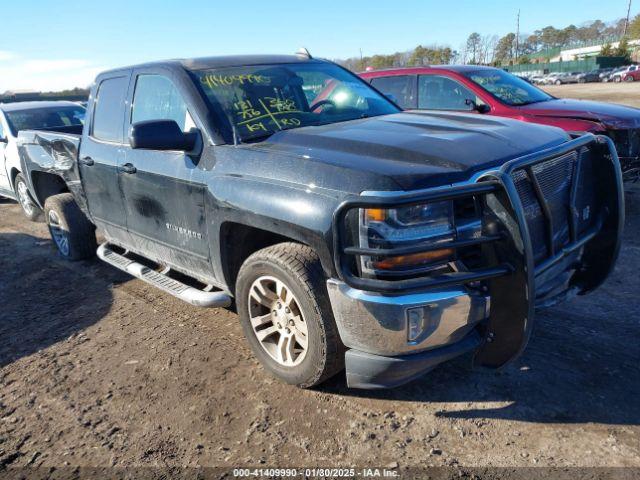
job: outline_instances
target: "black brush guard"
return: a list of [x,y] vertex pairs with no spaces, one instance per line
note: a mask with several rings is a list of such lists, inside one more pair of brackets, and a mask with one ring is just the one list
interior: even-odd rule
[[[498,369],[518,357],[527,345],[533,325],[536,294],[536,282],[555,266],[566,264],[571,273],[569,286],[581,295],[593,290],[605,280],[615,263],[619,251],[624,220],[624,198],[620,165],[613,142],[607,137],[588,134],[558,146],[509,161],[499,169],[486,173],[474,183],[389,196],[357,196],[343,202],[334,215],[334,242],[335,264],[340,279],[353,288],[390,295],[467,285],[476,288],[480,285],[491,296],[491,314],[484,328],[484,339],[474,358],[474,366]],[[346,215],[355,208],[393,208],[421,203],[462,199],[470,197],[480,199],[482,206],[482,233],[480,237],[443,243],[427,248],[423,246],[380,250],[345,244],[349,236]],[[484,266],[472,270],[397,280],[360,277],[355,266],[358,256],[403,255],[447,248],[457,250],[475,245],[481,249]],[[569,233],[567,241],[559,245],[554,240],[554,217],[534,170],[535,166],[574,151],[578,154],[572,174],[567,215]],[[514,181],[514,172],[524,171],[532,184],[542,212],[547,248],[545,258],[535,260],[528,219]],[[578,194],[588,191],[598,204],[585,206]],[[583,168],[582,154],[588,149],[591,156],[591,169]],[[589,225],[578,227],[586,211],[594,216]],[[578,265],[568,261],[580,254]],[[588,171],[590,178],[585,179],[583,170]]]

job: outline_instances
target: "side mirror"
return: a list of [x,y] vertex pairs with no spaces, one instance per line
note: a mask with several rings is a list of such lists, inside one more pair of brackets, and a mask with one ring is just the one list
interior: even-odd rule
[[6,137],[0,137],[0,143],[8,144],[6,143],[8,143],[8,138]]
[[470,99],[466,99],[465,104],[470,107],[470,110],[475,111],[476,111],[481,114],[484,114],[489,112],[490,111],[490,107],[486,104],[482,104],[478,105],[474,100]]
[[132,125],[129,137],[130,146],[134,149],[142,149],[167,151],[190,151],[194,149],[199,135],[199,131],[195,130],[186,133],[182,131],[176,122],[172,120],[150,120],[136,123]]

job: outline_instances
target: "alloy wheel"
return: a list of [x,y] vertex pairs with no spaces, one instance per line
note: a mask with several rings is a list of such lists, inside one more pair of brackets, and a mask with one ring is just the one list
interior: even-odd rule
[[250,322],[254,333],[264,351],[281,366],[293,367],[299,365],[305,358],[308,348],[308,329],[298,301],[289,287],[279,279],[269,276],[261,276],[253,282],[250,288],[248,301]]
[[17,187],[18,199],[23,209],[28,216],[34,215],[35,206],[30,196],[27,185],[23,181],[19,181],[16,186]]
[[69,242],[68,233],[63,229],[61,225],[60,218],[57,213],[53,210],[49,210],[48,217],[48,226],[52,237],[62,255],[67,256],[69,255]]

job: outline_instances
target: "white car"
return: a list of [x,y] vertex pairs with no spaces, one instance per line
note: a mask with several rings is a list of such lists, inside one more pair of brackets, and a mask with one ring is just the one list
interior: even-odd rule
[[77,133],[81,131],[84,120],[85,108],[73,102],[63,101],[37,101],[31,102],[0,103],[0,197],[6,197],[17,200],[20,204],[25,214],[30,220],[35,221],[41,217],[42,211],[30,194],[27,182],[22,173],[16,140],[19,131],[27,129],[38,129],[52,130],[64,133]]

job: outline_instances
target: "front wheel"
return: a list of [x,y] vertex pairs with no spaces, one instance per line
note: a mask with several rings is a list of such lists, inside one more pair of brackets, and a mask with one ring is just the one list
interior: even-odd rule
[[25,216],[31,221],[41,221],[43,212],[30,194],[26,181],[22,174],[18,174],[15,178],[14,185],[15,183],[15,193]]
[[72,261],[91,258],[95,255],[97,247],[95,228],[76,203],[71,193],[62,193],[48,198],[45,202],[45,219],[52,238],[60,254],[65,258]]
[[555,85],[561,85],[562,83],[560,80],[556,80],[555,83]]
[[630,76],[625,77],[625,81],[628,82],[632,82],[634,81],[634,77],[633,77],[629,75]]
[[281,243],[261,250],[251,255],[241,267],[236,284],[236,300],[241,323],[246,337],[254,353],[267,370],[284,382],[306,388],[321,383],[343,369],[344,352],[333,316],[326,288],[326,279],[318,258],[311,248],[297,243]]

